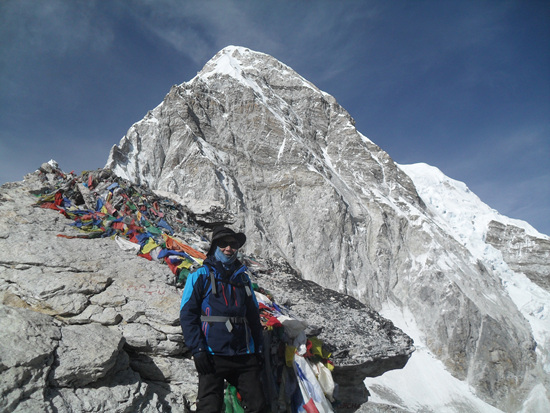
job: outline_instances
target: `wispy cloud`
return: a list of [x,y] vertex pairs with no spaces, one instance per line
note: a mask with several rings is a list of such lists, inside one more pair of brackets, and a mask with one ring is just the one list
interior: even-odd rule
[[50,0],[46,2],[38,2],[30,0],[8,0],[0,3],[0,34],[3,39],[9,39],[9,42],[3,42],[2,46],[4,58],[6,52],[15,51],[19,54],[24,52],[45,54],[52,53],[61,55],[67,52],[84,48],[102,51],[109,47],[113,40],[112,30],[102,21],[96,18],[94,2],[78,1]]
[[544,160],[550,159],[550,142],[549,138],[550,131],[546,125],[524,124],[511,131],[504,130],[494,127],[486,133],[481,132],[475,137],[465,137],[462,151],[469,156],[462,158],[457,158],[453,169],[460,173],[484,166],[487,170],[494,171],[502,170],[498,167],[506,163],[513,163],[522,165],[525,170],[529,170],[548,165]]
[[[542,3],[513,0],[502,2],[390,2],[378,0],[351,1],[164,0],[132,0],[116,1],[94,0],[0,0],[0,100],[1,144],[25,138],[35,149],[45,137],[54,137],[49,147],[64,139],[103,139],[125,129],[160,98],[166,86],[190,79],[216,52],[229,44],[243,46],[272,55],[333,96],[356,118],[359,129],[402,163],[422,161],[433,164],[453,178],[464,181],[491,205],[490,197],[512,212],[523,205],[513,205],[514,193],[523,194],[523,188],[545,193],[536,187],[548,181],[549,137],[547,116],[548,100],[548,26]],[[0,146],[2,162],[26,170],[47,159],[30,160],[27,147]],[[61,144],[55,150],[61,163],[72,165],[78,155],[63,153]],[[98,150],[96,164],[103,163],[108,146]]]
[[300,66],[311,68],[312,72],[320,73],[321,81],[337,77],[356,64],[354,50],[358,51],[371,40],[362,36],[350,37],[350,25],[360,26],[374,18],[377,12],[376,7],[368,6],[369,2],[332,2],[322,1],[297,4],[293,2],[280,2],[275,6],[271,3],[252,1],[193,1],[161,0],[161,1],[138,1],[128,12],[153,34],[173,47],[176,51],[185,55],[199,65],[203,65],[217,51],[230,44],[249,47],[256,50],[268,53],[290,65],[295,61]]
[[450,177],[463,181],[486,203],[503,214],[513,218],[529,216],[529,223],[540,229],[547,228],[548,216],[550,209],[548,202],[550,195],[550,170],[548,164],[550,157],[550,142],[548,138],[550,131],[543,125],[526,125],[513,131],[501,132],[496,135],[479,137],[465,140],[460,156],[449,156],[440,161],[445,164],[441,169]]
[[176,51],[185,55],[197,64],[203,64],[213,56],[214,52],[228,45],[227,40],[243,40],[249,37],[256,39],[256,41],[269,43],[269,39],[264,34],[260,27],[261,22],[256,20],[240,3],[232,1],[190,1],[184,2],[173,0],[152,1],[137,2],[136,7],[127,10],[153,34],[173,47]]
[[62,59],[69,55],[95,52],[104,53],[110,48],[114,38],[110,25],[95,16],[93,2],[53,0],[46,1],[18,0],[8,0],[0,2],[0,83],[5,91],[10,94],[21,93],[20,87],[16,79],[36,66],[40,66],[43,61],[51,62],[56,59]]

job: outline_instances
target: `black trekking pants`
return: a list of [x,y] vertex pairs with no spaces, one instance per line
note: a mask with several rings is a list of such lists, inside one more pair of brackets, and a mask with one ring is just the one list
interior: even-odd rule
[[260,370],[257,359],[255,355],[243,355],[241,356],[213,356],[213,363],[215,367],[215,373],[203,375],[199,373],[199,384],[197,400],[197,413],[218,413],[222,412],[223,401],[224,397],[224,380],[226,380],[235,387],[242,397],[242,402],[244,410],[251,413],[259,413],[265,411],[265,402],[262,385],[260,379]]

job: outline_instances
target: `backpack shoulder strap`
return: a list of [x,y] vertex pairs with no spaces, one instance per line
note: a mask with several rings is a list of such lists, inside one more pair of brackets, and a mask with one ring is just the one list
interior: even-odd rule
[[209,277],[213,294],[216,296],[218,295],[216,282],[215,280],[215,276],[214,272],[212,268],[208,266],[209,272],[210,277]]
[[216,296],[218,296],[217,285],[216,286],[215,275],[214,270],[208,265],[204,265],[208,270],[209,274],[206,278],[203,291],[203,298],[205,297],[208,290],[209,285],[210,285],[212,289],[212,293]]
[[[203,265],[208,269],[209,275],[206,279],[204,290],[203,299],[208,289],[208,285],[210,284],[212,289],[212,293],[217,297],[218,293],[214,270],[208,265]],[[246,292],[247,296],[251,297],[252,293],[250,287],[249,287],[246,273],[242,273],[241,276],[242,283],[235,282],[228,280],[219,280],[221,282],[235,286],[235,287],[244,288]]]

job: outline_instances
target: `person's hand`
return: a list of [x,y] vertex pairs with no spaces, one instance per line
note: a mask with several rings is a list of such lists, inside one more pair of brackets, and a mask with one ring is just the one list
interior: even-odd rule
[[209,354],[205,352],[197,352],[193,357],[196,369],[199,374],[210,374],[215,373],[215,369]]

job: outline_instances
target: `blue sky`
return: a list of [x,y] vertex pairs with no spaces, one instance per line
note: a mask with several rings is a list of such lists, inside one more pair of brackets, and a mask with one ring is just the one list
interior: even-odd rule
[[1,0],[0,11],[0,182],[17,181],[49,159],[56,159],[64,171],[96,169],[105,166],[110,148],[119,142],[131,125],[160,103],[172,85],[189,81],[217,51],[228,45],[243,46],[272,55],[333,96],[355,118],[357,129],[387,151],[396,162],[403,164],[425,162],[442,170],[447,176],[465,182],[482,200],[506,216],[526,220],[542,232],[550,235],[550,1],[417,0],[343,1],[214,1],[138,0],[134,1],[52,0]]

